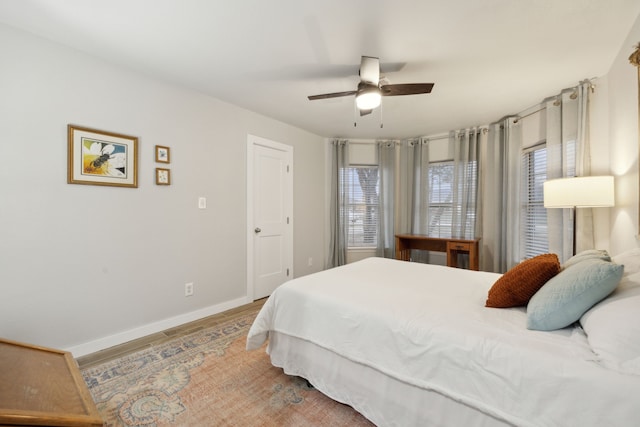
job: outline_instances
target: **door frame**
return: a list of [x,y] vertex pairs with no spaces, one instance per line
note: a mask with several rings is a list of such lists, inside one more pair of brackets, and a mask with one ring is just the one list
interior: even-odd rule
[[288,145],[257,136],[248,134],[247,141],[247,206],[246,210],[247,214],[247,225],[246,229],[247,247],[247,278],[247,285],[246,294],[250,301],[254,300],[255,292],[254,281],[255,251],[254,240],[254,186],[253,182],[254,178],[254,146],[260,146],[284,152],[287,154],[288,172],[285,187],[286,196],[287,201],[286,214],[289,218],[289,223],[288,232],[285,240],[287,248],[286,251],[286,262],[289,266],[289,278],[294,278],[293,259],[293,158],[293,147]]

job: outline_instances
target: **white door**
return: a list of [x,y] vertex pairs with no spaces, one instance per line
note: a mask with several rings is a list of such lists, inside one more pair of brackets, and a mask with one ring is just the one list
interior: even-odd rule
[[292,209],[293,188],[292,147],[250,135],[248,139],[248,232],[248,294],[254,300],[268,296],[281,284],[293,277],[293,226]]

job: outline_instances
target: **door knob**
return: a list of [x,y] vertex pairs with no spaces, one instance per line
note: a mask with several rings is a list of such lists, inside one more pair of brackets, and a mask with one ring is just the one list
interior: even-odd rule
[[260,233],[261,231],[262,230],[258,227],[257,226],[254,230],[255,233]]

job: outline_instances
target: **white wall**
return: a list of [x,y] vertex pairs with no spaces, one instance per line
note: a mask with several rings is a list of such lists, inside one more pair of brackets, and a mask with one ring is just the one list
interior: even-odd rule
[[[590,108],[590,138],[591,160],[591,175],[595,176],[600,175],[611,175],[610,148],[608,132],[609,132],[609,94],[607,76],[594,80],[595,90],[591,97]],[[600,249],[605,249],[611,251],[610,236],[611,220],[613,208],[596,208],[592,210],[594,223],[594,247]]]
[[[608,144],[610,161],[610,171],[616,178],[616,206],[612,209],[610,224],[610,252],[616,254],[637,247],[639,190],[638,181],[638,147],[640,143],[638,132],[638,95],[637,68],[630,64],[628,58],[640,41],[640,19],[639,17],[629,34],[605,79],[597,85],[608,90],[608,96],[606,108],[601,105],[595,108],[608,112],[606,119],[600,120],[600,126],[592,135],[592,141],[595,137],[602,138]],[[597,152],[594,156],[597,160]]]
[[[73,350],[76,356],[247,302],[246,283],[246,134],[256,135],[294,146],[294,272],[298,276],[321,270],[324,257],[324,163],[323,138],[189,90],[166,84],[103,62],[92,57],[5,26],[0,26],[0,143],[2,147],[0,181],[0,337]],[[67,184],[67,123],[139,137],[139,189]],[[154,185],[154,145],[171,147],[172,186]],[[195,283],[195,296],[184,298],[184,283]],[[208,210],[197,209],[197,198],[208,197]],[[316,261],[308,267],[308,258]]]

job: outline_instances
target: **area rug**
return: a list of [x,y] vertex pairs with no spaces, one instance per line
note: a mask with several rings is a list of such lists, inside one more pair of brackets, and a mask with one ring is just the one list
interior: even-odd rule
[[191,427],[230,426],[373,426],[369,421],[352,408],[332,400],[308,385],[304,379],[285,375],[281,369],[272,366],[264,348],[253,351],[245,351],[247,332],[257,313],[252,313],[188,335],[177,337],[166,343],[99,365],[81,371],[106,426],[187,426]]

